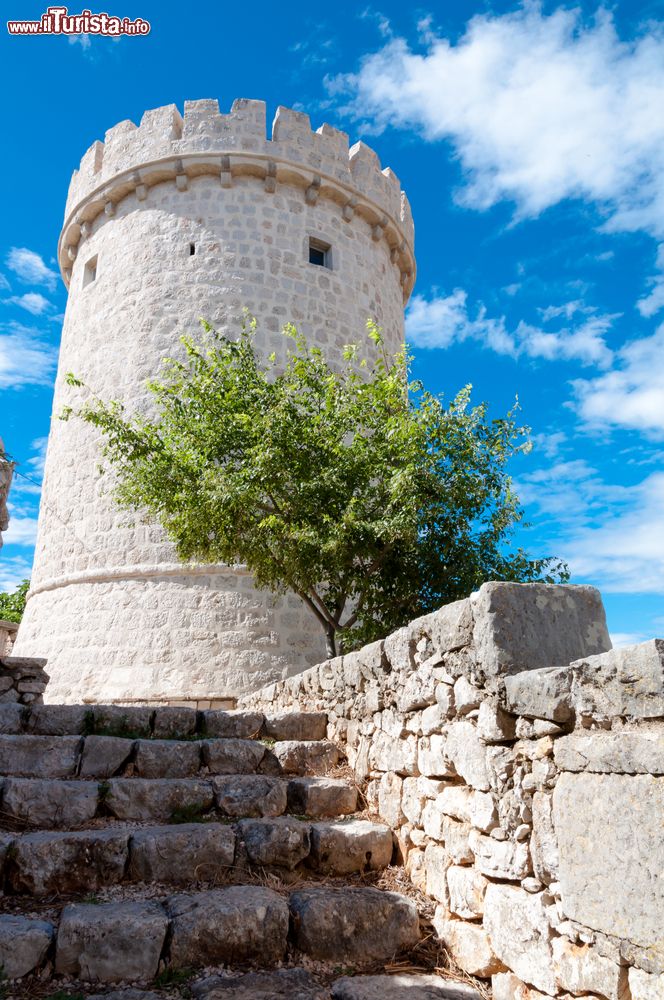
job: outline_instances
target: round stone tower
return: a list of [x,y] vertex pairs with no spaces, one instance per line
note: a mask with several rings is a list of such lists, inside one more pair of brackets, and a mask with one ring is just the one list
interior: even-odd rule
[[216,100],[187,101],[183,118],[174,105],[145,112],[138,129],[130,120],[117,125],[87,151],[71,181],[59,249],[60,268],[69,290],[48,448],[32,588],[14,652],[48,658],[49,701],[221,703],[324,658],[323,634],[297,597],[278,598],[253,588],[251,577],[240,567],[181,564],[158,528],[134,524],[113,506],[99,472],[99,441],[94,429],[80,421],[58,421],[62,407],[81,401],[63,378],[71,370],[104,398],[144,406],[146,380],[158,372],[162,358],[178,352],[180,334],[197,330],[200,316],[228,335],[238,334],[245,309],[258,320],[257,344],[268,353],[286,354],[281,327],[290,320],[333,361],[345,343],[362,341],[369,316],[381,325],[389,351],[402,345],[404,308],[414,283],[413,228],[409,205],[393,172],[362,142],[349,149],[347,135],[325,124],[313,133],[306,114],[279,107],[268,140],[264,102],[236,100],[229,114],[220,114]]

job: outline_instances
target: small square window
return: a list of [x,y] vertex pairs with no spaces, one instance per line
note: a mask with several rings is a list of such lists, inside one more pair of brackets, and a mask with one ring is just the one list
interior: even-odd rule
[[189,255],[191,256],[195,255],[196,251],[196,247],[194,242],[190,242],[189,245]]
[[309,263],[319,266],[331,268],[331,248],[329,244],[314,238],[309,239]]
[[83,287],[86,287],[96,280],[97,272],[97,265],[98,259],[96,255],[87,261],[84,268],[83,279]]

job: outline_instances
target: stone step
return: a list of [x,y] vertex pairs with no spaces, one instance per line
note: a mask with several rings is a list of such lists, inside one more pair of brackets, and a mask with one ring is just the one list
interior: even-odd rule
[[105,735],[76,736],[72,735],[1,734],[0,739],[0,775],[16,777],[65,779],[82,778],[108,778],[118,775],[132,775],[147,779],[174,778],[190,778],[203,773],[207,775],[252,774],[325,774],[340,761],[340,752],[336,745],[325,739],[312,741],[287,741],[276,743],[230,737],[209,738],[190,740],[129,738]]
[[[268,972],[254,972],[239,976],[214,976],[193,984],[192,991],[195,1000],[481,1000],[481,994],[472,986],[433,975],[418,973],[387,975],[367,975],[345,976],[335,981],[329,988],[316,983],[312,975],[302,967]],[[105,1000],[156,1000],[155,994],[141,994],[131,998],[116,993],[105,996]],[[99,995],[91,1000],[103,1000]]]
[[[94,821],[109,819],[137,823],[166,822],[180,823],[210,819],[273,818],[289,812],[314,818],[334,817],[354,813],[357,803],[357,790],[344,780],[325,777],[291,778],[266,775],[227,775],[201,779],[184,778],[174,779],[114,778],[105,781],[0,777],[0,826],[10,830],[43,829],[79,830]],[[6,835],[0,829],[0,845]]]
[[0,843],[0,881],[8,895],[55,896],[92,893],[107,886],[138,882],[185,885],[231,879],[255,868],[266,869],[306,870],[325,875],[342,875],[382,870],[392,862],[394,836],[388,827],[365,820],[314,822],[288,817],[269,819],[244,819],[233,825],[213,822],[134,828],[120,827],[64,832],[52,831],[4,836]]
[[256,962],[267,968],[284,962],[289,950],[316,960],[360,968],[387,961],[415,945],[421,938],[416,904],[402,895],[365,887],[336,888],[321,886],[294,891],[289,896],[258,885],[234,885],[206,891],[181,893],[158,899],[101,903],[79,903],[64,905],[56,922],[11,914],[0,915],[0,963],[8,980],[39,972],[52,954],[55,975],[102,984],[152,981],[160,969],[181,970]]
[[327,732],[327,714],[320,712],[281,712],[266,716],[260,712],[241,710],[198,710],[186,707],[164,706],[153,708],[145,706],[63,705],[39,705],[25,706],[14,703],[0,704],[0,733],[10,735],[29,734],[45,736],[70,736],[103,735],[124,738],[187,739],[218,738],[263,739],[278,742],[283,741],[324,740]]

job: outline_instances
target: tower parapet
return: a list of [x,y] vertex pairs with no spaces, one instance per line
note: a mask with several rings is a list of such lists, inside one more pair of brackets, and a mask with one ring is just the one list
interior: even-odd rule
[[266,106],[264,101],[237,99],[228,114],[220,114],[218,100],[186,101],[183,117],[174,104],[145,112],[138,127],[128,119],[107,130],[104,142],[95,141],[85,153],[71,180],[58,254],[64,281],[69,286],[72,261],[99,213],[113,214],[119,202],[133,192],[139,200],[144,200],[150,187],[171,180],[184,191],[192,178],[204,175],[216,177],[223,188],[231,187],[235,177],[252,176],[262,179],[267,193],[283,182],[300,187],[310,205],[321,197],[337,204],[345,221],[360,215],[372,228],[373,239],[385,239],[394,262],[399,264],[405,302],[411,293],[415,278],[413,221],[410,206],[396,174],[388,167],[382,168],[376,152],[360,141],[349,148],[348,135],[327,124],[312,132],[309,115],[280,106],[273,121],[271,139],[266,139]]
[[[100,443],[96,430],[82,421],[59,422],[57,414],[81,403],[80,390],[66,384],[65,374],[71,370],[105,399],[121,399],[133,413],[150,405],[145,382],[159,371],[163,359],[178,353],[181,334],[197,332],[200,316],[228,337],[238,335],[245,309],[257,319],[256,348],[266,356],[286,357],[282,326],[289,321],[334,364],[342,361],[344,346],[365,339],[368,317],[382,326],[386,350],[392,354],[403,346],[404,307],[414,283],[413,226],[408,202],[393,171],[381,168],[377,155],[361,142],[349,147],[347,135],[325,124],[313,132],[306,114],[279,107],[268,140],[263,101],[238,100],[228,114],[220,114],[217,101],[187,101],[183,117],[173,105],[145,112],[139,126],[123,121],[87,150],[71,182],[58,255],[69,294],[63,329],[31,589],[17,642],[16,655],[47,657],[51,679],[47,696],[62,701],[221,703],[322,660],[325,645],[303,604],[291,594],[279,599],[254,587],[251,576],[241,567],[182,564],[157,525],[134,524],[113,505],[98,470]],[[366,337],[362,347],[368,355],[375,347]]]

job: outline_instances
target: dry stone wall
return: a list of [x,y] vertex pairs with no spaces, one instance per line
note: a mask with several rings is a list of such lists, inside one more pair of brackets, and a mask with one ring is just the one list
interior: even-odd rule
[[2,648],[3,633],[13,635],[10,629],[2,627],[14,624],[0,621],[0,704],[11,703],[17,703],[22,705],[39,704],[43,703],[43,694],[50,678],[44,669],[46,661],[42,659],[14,657],[7,654]]
[[342,742],[359,780],[366,780],[370,802],[396,832],[411,880],[436,901],[435,928],[453,959],[466,972],[492,981],[494,1000],[534,1000],[583,996],[617,1000],[661,1000],[664,988],[664,640],[612,651],[599,594],[590,587],[493,584],[356,652],[329,661],[244,699],[245,705],[325,710],[329,719],[328,737]]

